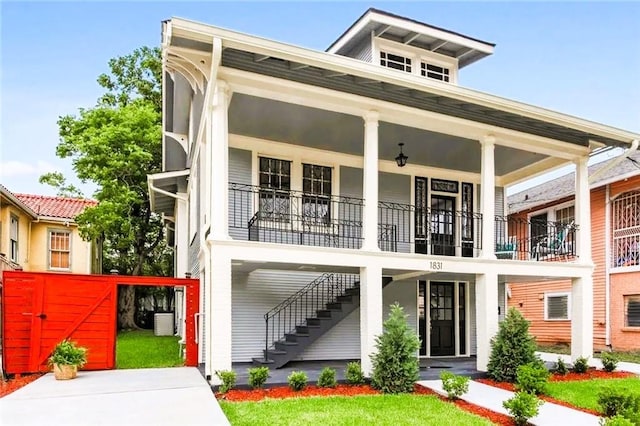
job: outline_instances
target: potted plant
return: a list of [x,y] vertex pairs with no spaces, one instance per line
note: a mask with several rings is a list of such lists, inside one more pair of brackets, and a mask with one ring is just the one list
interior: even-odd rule
[[57,380],[66,380],[76,378],[78,368],[83,366],[87,361],[86,355],[87,351],[86,348],[77,346],[76,343],[65,339],[56,345],[48,361],[53,368],[54,375]]

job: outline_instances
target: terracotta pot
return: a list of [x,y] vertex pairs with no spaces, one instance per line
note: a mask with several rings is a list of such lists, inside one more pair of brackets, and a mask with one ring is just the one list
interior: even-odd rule
[[77,374],[77,365],[72,365],[54,364],[53,367],[54,376],[56,380],[67,380],[76,378]]

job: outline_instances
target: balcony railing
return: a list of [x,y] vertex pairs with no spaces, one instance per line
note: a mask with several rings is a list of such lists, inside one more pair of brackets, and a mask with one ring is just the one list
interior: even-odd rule
[[496,256],[502,259],[548,261],[567,261],[574,260],[576,256],[576,235],[579,227],[573,223],[528,220],[519,218],[496,216]]
[[[362,225],[364,200],[352,197],[312,195],[296,191],[283,191],[242,184],[231,183],[229,187],[229,232],[234,239],[285,244],[360,249],[363,240]],[[378,242],[380,249],[384,251],[466,257],[480,256],[482,236],[482,214],[478,213],[425,208],[421,209],[409,204],[386,202],[378,202]],[[495,250],[497,258],[510,260],[567,261],[575,258],[575,240],[577,229],[576,225],[557,222],[535,221],[495,216]]]

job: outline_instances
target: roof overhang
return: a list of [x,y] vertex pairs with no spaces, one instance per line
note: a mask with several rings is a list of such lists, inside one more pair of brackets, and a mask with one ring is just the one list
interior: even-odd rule
[[162,173],[151,174],[147,176],[148,186],[150,197],[150,205],[152,211],[168,216],[173,216],[175,207],[175,199],[187,200],[185,196],[180,194],[179,191],[182,188],[186,188],[187,179],[190,172],[189,168],[184,170],[164,172]]
[[18,208],[28,215],[34,219],[38,219],[38,215],[29,207],[21,201],[12,193],[4,187],[5,186],[0,185],[0,196],[10,204],[17,208]]
[[403,44],[435,52],[458,59],[459,68],[466,66],[493,53],[495,44],[473,38],[441,28],[372,8],[370,8],[327,49],[328,53],[344,55],[366,38],[373,36],[393,40]]
[[179,18],[173,18],[164,25],[163,49],[181,48],[211,55],[214,38],[222,41],[222,66],[344,92],[382,100],[502,128],[548,138],[589,148],[595,144],[626,147],[635,139],[640,138],[638,134],[556,112],[462,87],[382,68],[377,65],[329,53],[294,46]]

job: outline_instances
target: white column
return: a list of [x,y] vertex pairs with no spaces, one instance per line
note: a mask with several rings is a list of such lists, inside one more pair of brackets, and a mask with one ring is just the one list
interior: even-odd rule
[[372,366],[370,355],[375,352],[375,341],[376,337],[382,334],[382,269],[378,266],[369,266],[360,268],[360,334],[361,356],[361,365],[365,375],[370,378],[372,371]]
[[591,264],[592,260],[591,251],[591,220],[590,197],[590,191],[588,179],[588,158],[580,158],[576,163],[575,194],[575,223],[580,227],[576,233],[576,253],[580,263],[584,263]]
[[593,355],[593,283],[592,274],[585,275],[587,276],[572,279],[571,306],[571,357],[574,362],[579,356],[590,357]]
[[186,273],[189,272],[188,267],[188,256],[189,240],[188,229],[189,221],[187,193],[179,193],[176,194],[181,197],[176,199],[175,228],[175,271],[174,275],[180,278],[184,278]]
[[498,330],[498,278],[497,273],[489,273],[485,274],[476,274],[475,289],[477,349],[477,371],[487,371],[490,353],[490,341],[496,334]]
[[211,196],[210,200],[211,218],[211,235],[213,239],[229,239],[228,228],[228,108],[230,91],[226,81],[218,80],[215,86],[211,112],[210,129],[211,157],[207,163],[211,171]]
[[210,255],[211,267],[208,279],[211,284],[211,291],[205,317],[206,325],[206,335],[205,339],[206,351],[205,376],[211,376],[212,384],[219,384],[219,380],[213,372],[220,370],[231,370],[232,366],[232,272],[231,259],[225,255],[224,250],[216,247],[214,242]]
[[364,116],[364,153],[363,176],[363,196],[364,200],[363,223],[363,239],[362,250],[379,251],[378,242],[378,122],[379,114],[375,111],[368,111]]
[[495,162],[494,158],[495,140],[494,136],[485,136],[481,142],[481,194],[482,230],[482,245],[481,258],[495,259]]

